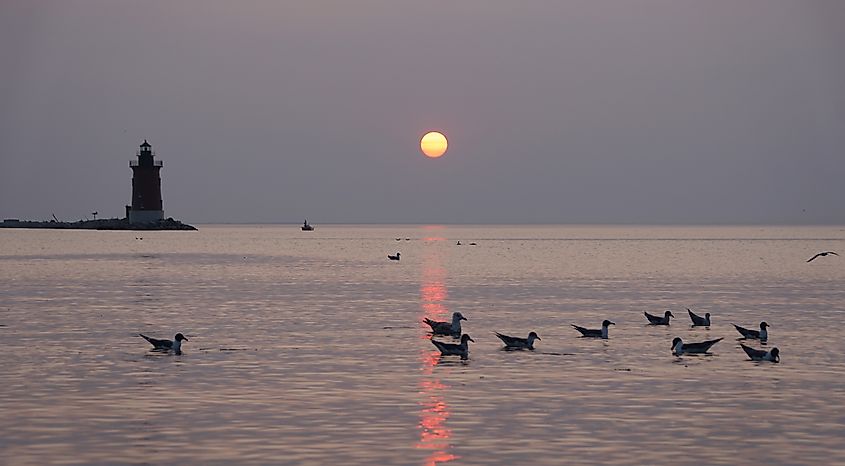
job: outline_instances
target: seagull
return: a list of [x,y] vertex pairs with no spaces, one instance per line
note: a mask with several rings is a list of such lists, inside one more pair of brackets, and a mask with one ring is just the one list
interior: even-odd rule
[[733,324],[737,330],[743,337],[745,339],[757,339],[764,343],[767,339],[767,327],[771,326],[764,321],[760,323],[760,331],[743,328],[737,325]]
[[154,350],[162,350],[166,351],[173,350],[177,354],[181,354],[181,342],[189,340],[181,333],[176,334],[173,341],[164,339],[157,339],[149,337],[139,333],[139,335],[148,341],[154,348]]
[[434,344],[441,353],[442,356],[456,355],[460,356],[462,360],[467,360],[469,351],[468,345],[468,341],[474,341],[468,334],[464,334],[461,338],[461,344],[447,343],[435,340],[431,340],[432,344]]
[[687,309],[690,317],[692,321],[692,326],[701,326],[710,327],[710,313],[705,313],[704,317],[699,316],[694,313],[688,308]]
[[400,260],[400,254],[402,253],[397,252],[396,255],[389,255],[388,253],[388,259],[398,261]]
[[821,256],[822,257],[826,256],[830,254],[838,256],[838,255],[840,255],[835,252],[831,251],[827,251],[823,252],[820,252],[816,254],[805,262],[810,262],[817,258]]
[[649,312],[644,312],[644,314],[649,321],[650,325],[669,325],[670,317],[675,317],[671,312],[667,310],[662,318],[648,313]]
[[533,344],[535,340],[541,340],[537,333],[533,331],[529,333],[527,338],[514,337],[494,332],[497,337],[503,341],[507,348],[517,349],[521,349],[525,348],[530,350],[534,350]]
[[751,360],[758,361],[770,361],[776,363],[780,362],[779,355],[779,351],[777,347],[775,347],[768,351],[755,349],[742,344],[739,344]]
[[453,313],[451,323],[448,322],[436,321],[426,318],[424,319],[424,323],[428,324],[431,327],[433,335],[450,335],[456,338],[460,336],[462,331],[460,320],[468,320],[459,312]]
[[608,338],[608,325],[615,325],[615,323],[605,319],[602,323],[602,329],[589,329],[572,324],[571,323],[572,327],[579,331],[583,337],[590,337],[606,339]]
[[672,355],[679,356],[685,353],[690,354],[696,354],[707,353],[712,346],[723,339],[723,338],[701,342],[684,344],[681,338],[675,337],[672,342]]

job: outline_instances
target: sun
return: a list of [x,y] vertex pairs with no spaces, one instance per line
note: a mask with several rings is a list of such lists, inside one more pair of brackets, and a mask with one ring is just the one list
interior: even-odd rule
[[420,148],[423,153],[430,158],[439,158],[447,151],[448,145],[447,138],[440,132],[433,131],[425,134],[420,141]]

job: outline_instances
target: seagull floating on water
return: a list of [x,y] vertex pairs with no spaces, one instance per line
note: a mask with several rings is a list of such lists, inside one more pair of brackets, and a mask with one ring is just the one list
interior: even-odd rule
[[397,251],[396,255],[389,255],[388,253],[388,259],[398,261],[400,260],[400,257],[401,253]]
[[692,321],[692,326],[702,326],[709,327],[711,323],[710,320],[710,313],[705,313],[704,318],[694,313],[688,308],[687,309],[690,317]]
[[456,338],[461,336],[461,320],[468,320],[459,312],[453,312],[451,324],[450,322],[436,321],[426,318],[424,319],[424,323],[428,324],[431,327],[433,335],[449,335]]
[[572,324],[571,323],[572,327],[581,333],[583,337],[587,337],[607,339],[608,337],[608,325],[615,325],[615,323],[605,319],[602,323],[602,329],[589,329]]
[[753,330],[744,328],[737,325],[733,324],[739,333],[746,339],[757,339],[763,342],[767,341],[767,327],[771,326],[764,321],[760,323],[760,330]]
[[679,356],[683,354],[698,354],[707,353],[712,346],[722,340],[724,338],[719,338],[714,340],[710,340],[702,342],[690,343],[684,344],[681,338],[675,337],[672,342],[672,355]]
[[644,312],[645,317],[648,319],[651,325],[669,325],[670,317],[675,317],[671,312],[671,311],[666,310],[663,317],[656,316],[648,313],[649,312]]
[[768,351],[755,349],[742,344],[739,344],[751,360],[758,361],[768,361],[776,363],[780,362],[779,355],[779,351],[777,347],[775,347]]
[[836,256],[840,255],[835,252],[831,251],[823,251],[825,252],[820,252],[816,254],[805,262],[810,262],[817,258],[818,257],[823,257],[829,255],[836,255]]
[[181,342],[189,340],[181,333],[177,333],[174,338],[174,340],[160,339],[155,339],[139,333],[139,335],[145,339],[151,344],[152,344],[155,350],[162,350],[166,351],[173,350],[177,354],[181,354]]
[[519,349],[525,349],[534,350],[533,344],[535,340],[541,340],[537,333],[533,331],[529,333],[527,338],[514,337],[494,332],[494,333],[506,346],[506,348]]
[[435,340],[431,340],[432,344],[440,351],[442,356],[459,355],[463,361],[468,358],[469,347],[468,349],[468,341],[474,341],[468,334],[464,334],[461,338],[461,344],[447,343]]

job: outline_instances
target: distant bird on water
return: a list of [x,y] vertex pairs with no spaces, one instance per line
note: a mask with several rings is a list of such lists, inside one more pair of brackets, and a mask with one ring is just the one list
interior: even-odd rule
[[426,318],[424,319],[424,323],[428,324],[431,327],[433,335],[439,335],[452,336],[456,338],[461,336],[462,331],[461,326],[461,320],[468,320],[459,312],[454,312],[452,315],[452,322],[436,321]]
[[572,327],[581,333],[583,337],[599,338],[606,339],[608,338],[608,331],[609,325],[615,325],[615,323],[605,319],[602,323],[602,329],[589,329],[572,324],[571,323]]
[[189,341],[182,333],[177,333],[174,338],[174,340],[158,339],[152,338],[139,333],[139,335],[153,345],[155,350],[172,351],[177,354],[181,354],[181,341]]
[[759,324],[760,330],[753,330],[744,328],[737,325],[733,324],[738,332],[746,339],[755,339],[759,340],[763,342],[767,341],[767,327],[771,326],[764,321]]
[[826,251],[824,252],[820,252],[816,254],[805,262],[809,262],[808,263],[812,261],[818,257],[823,257],[829,255],[836,255],[836,256],[840,255],[835,252],[831,251]]
[[443,356],[457,355],[463,360],[467,360],[469,351],[468,345],[468,341],[474,341],[468,334],[464,334],[461,338],[461,344],[447,343],[435,340],[431,340],[432,344],[440,351]]
[[679,356],[683,354],[701,354],[705,353],[715,344],[722,340],[723,338],[701,342],[691,343],[683,343],[681,338],[675,337],[672,342],[672,355]]
[[398,261],[400,260],[400,254],[402,253],[397,252],[396,255],[387,255],[388,259]]
[[542,340],[535,331],[529,333],[527,338],[514,337],[494,332],[494,333],[506,346],[506,348],[515,349],[525,349],[534,350],[533,344],[535,340]]
[[768,351],[755,349],[742,344],[739,344],[751,360],[758,361],[768,361],[776,363],[780,362],[779,355],[779,351],[777,347],[775,347]]
[[669,325],[670,317],[675,317],[671,312],[671,311],[666,310],[663,317],[656,316],[648,313],[649,312],[644,312],[645,317],[649,320],[649,325]]
[[709,327],[711,323],[710,322],[710,313],[705,313],[704,318],[694,313],[688,308],[687,309],[690,317],[692,321],[692,326],[702,326]]

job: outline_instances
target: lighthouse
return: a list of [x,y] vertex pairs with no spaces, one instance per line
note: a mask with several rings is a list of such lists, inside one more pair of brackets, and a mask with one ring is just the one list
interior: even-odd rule
[[154,159],[155,155],[150,144],[145,139],[136,155],[138,160],[130,160],[130,166],[133,172],[132,185],[132,199],[131,206],[126,206],[126,212],[130,224],[156,223],[164,219],[162,204],[160,171],[163,165],[162,161]]

